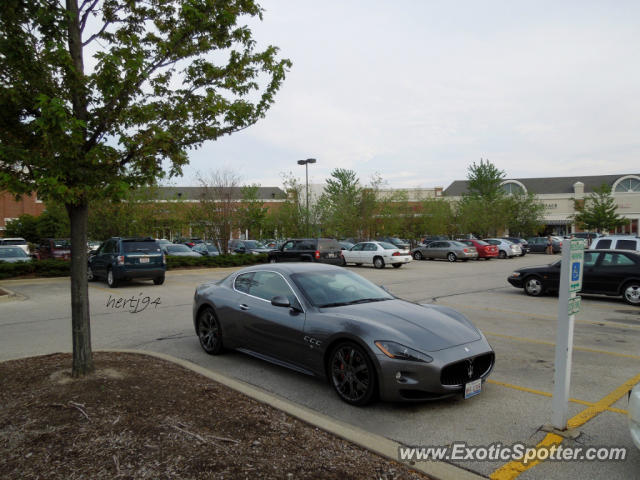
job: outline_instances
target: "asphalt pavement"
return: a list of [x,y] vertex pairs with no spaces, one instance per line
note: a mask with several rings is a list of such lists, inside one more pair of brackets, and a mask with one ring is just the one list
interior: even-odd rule
[[[532,298],[505,282],[508,274],[519,267],[544,264],[551,258],[532,254],[516,259],[449,263],[445,261],[417,261],[398,269],[375,270],[369,267],[347,267],[408,300],[446,304],[466,314],[485,334],[496,351],[496,367],[480,395],[469,400],[455,399],[414,404],[379,403],[363,408],[350,407],[339,400],[328,384],[235,352],[213,357],[202,352],[192,327],[191,304],[196,284],[221,278],[235,269],[184,270],[168,272],[166,284],[156,287],[150,282],[130,282],[115,290],[98,281],[90,284],[92,342],[94,349],[143,349],[169,354],[261,388],[316,411],[409,446],[443,446],[462,441],[471,446],[510,445],[521,443],[537,449],[558,438],[540,428],[550,423],[557,310],[557,297]],[[625,479],[640,478],[640,452],[632,444],[627,427],[625,390],[629,384],[640,379],[640,310],[612,297],[583,297],[582,310],[576,317],[570,410],[573,438],[560,438],[563,446],[598,447],[611,446],[627,448],[626,461],[543,461],[525,465],[499,460],[451,462],[473,472],[499,479],[598,478]],[[71,350],[69,279],[29,279],[0,282],[0,287],[11,290],[17,296],[0,301],[0,360]]]

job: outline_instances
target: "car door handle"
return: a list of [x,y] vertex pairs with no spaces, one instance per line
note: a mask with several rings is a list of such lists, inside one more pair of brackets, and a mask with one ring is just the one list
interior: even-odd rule
[[239,307],[241,310],[245,311],[249,310],[249,306],[245,304],[240,304]]

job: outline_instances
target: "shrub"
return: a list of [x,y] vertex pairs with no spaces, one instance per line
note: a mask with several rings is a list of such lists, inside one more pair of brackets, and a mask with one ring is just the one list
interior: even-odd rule
[[239,254],[235,255],[228,255],[193,257],[167,256],[167,270],[183,267],[227,267],[248,265],[258,263],[265,263],[267,260],[267,254],[256,255],[252,254]]

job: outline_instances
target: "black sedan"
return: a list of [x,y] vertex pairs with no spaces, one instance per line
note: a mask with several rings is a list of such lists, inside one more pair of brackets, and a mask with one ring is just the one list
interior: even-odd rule
[[193,307],[194,327],[202,347],[208,354],[220,354],[224,348],[237,350],[291,369],[328,380],[342,400],[353,405],[363,405],[378,397],[386,401],[435,399],[461,394],[468,398],[480,392],[482,383],[489,376],[494,364],[494,353],[483,334],[463,315],[447,307],[436,305],[420,305],[399,299],[355,273],[336,266],[314,263],[290,263],[253,266],[237,271],[221,281],[203,284],[196,288]]
[[[581,293],[590,294],[601,294],[613,296],[622,296],[625,301],[632,305],[640,306],[640,254],[624,250],[587,250],[584,255],[583,280]],[[524,288],[525,293],[532,296],[539,296],[548,292],[557,291],[559,287],[561,261],[546,266],[530,267],[520,269],[512,273],[508,278],[509,283],[518,288]]]

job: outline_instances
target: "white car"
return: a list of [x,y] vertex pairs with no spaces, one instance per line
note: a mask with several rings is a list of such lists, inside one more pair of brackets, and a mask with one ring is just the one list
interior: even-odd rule
[[402,250],[390,243],[379,241],[361,242],[356,244],[348,250],[342,250],[343,264],[353,263],[357,265],[368,264],[373,264],[374,267],[380,269],[385,267],[385,265],[390,264],[395,268],[399,268],[404,264],[411,262],[412,258],[408,250]]
[[499,258],[503,259],[506,258],[511,258],[517,256],[521,256],[522,252],[521,246],[517,244],[505,239],[494,238],[482,239],[489,244],[497,246],[499,250]]
[[640,449],[640,382],[630,391],[628,410],[630,431],[632,439],[637,448]]
[[28,243],[25,239],[20,237],[14,238],[0,238],[0,245],[5,246],[15,246],[21,248],[29,256],[29,248]]

